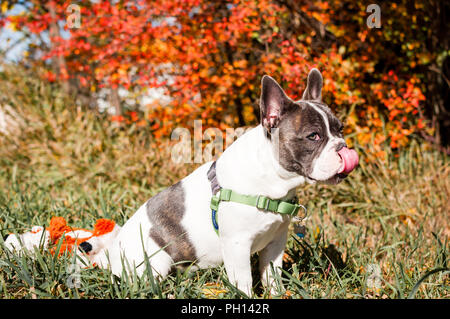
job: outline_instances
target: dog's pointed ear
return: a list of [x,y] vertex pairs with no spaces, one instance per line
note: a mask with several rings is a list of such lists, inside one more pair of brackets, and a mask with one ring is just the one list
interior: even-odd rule
[[314,68],[310,70],[307,80],[307,86],[303,94],[302,100],[321,100],[321,94],[323,83],[323,79],[321,74],[319,70],[315,68]]
[[260,104],[261,124],[270,132],[271,128],[276,128],[279,122],[281,117],[287,109],[292,103],[291,99],[288,97],[278,83],[271,77],[265,74],[262,79],[262,86],[261,91]]

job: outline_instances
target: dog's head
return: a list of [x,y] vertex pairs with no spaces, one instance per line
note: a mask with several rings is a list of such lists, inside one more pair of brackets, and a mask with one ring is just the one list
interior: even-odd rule
[[343,125],[339,119],[334,115],[326,104],[322,102],[321,95],[323,81],[321,73],[316,69],[312,69],[308,76],[306,88],[300,101],[294,101],[288,97],[276,81],[268,75],[264,76],[262,80],[262,90],[260,102],[261,122],[269,139],[271,140],[280,165],[287,171],[294,172],[313,181],[323,181],[334,184],[339,183],[351,171],[355,168],[358,162],[358,157],[355,151],[348,149],[342,135]]

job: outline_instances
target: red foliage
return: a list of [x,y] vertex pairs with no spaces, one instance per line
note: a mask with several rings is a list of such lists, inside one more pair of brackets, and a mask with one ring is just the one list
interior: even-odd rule
[[[267,73],[278,79],[293,98],[300,98],[305,85],[306,74],[311,67],[322,69],[325,82],[323,97],[335,111],[346,117],[347,133],[354,132],[357,141],[364,146],[370,144],[370,151],[379,156],[383,155],[381,145],[387,142],[393,149],[405,145],[409,137],[415,130],[424,128],[424,121],[418,117],[420,104],[424,99],[419,78],[401,69],[374,72],[374,66],[379,62],[382,50],[375,41],[385,41],[390,35],[381,29],[369,29],[365,24],[367,15],[365,5],[349,1],[286,1],[252,0],[240,1],[168,0],[108,1],[84,2],[81,6],[81,27],[70,29],[70,38],[51,38],[53,48],[43,56],[45,60],[61,56],[65,58],[68,70],[60,74],[79,79],[80,84],[87,87],[120,86],[127,89],[136,88],[163,87],[173,100],[169,105],[153,104],[148,111],[148,119],[155,136],[168,135],[176,125],[192,125],[192,120],[201,118],[205,127],[214,126],[222,128],[256,123],[260,78]],[[34,5],[27,14],[8,18],[19,28],[26,28],[34,34],[50,29],[52,18],[46,9],[50,3],[55,9],[58,21],[66,21],[68,1],[53,1],[45,5],[33,0]],[[111,121],[145,124],[135,112],[122,116],[113,116]],[[339,40],[328,40],[315,25],[323,26]],[[393,17],[401,13],[402,5],[392,5],[390,9]],[[47,78],[54,81],[49,71]]]

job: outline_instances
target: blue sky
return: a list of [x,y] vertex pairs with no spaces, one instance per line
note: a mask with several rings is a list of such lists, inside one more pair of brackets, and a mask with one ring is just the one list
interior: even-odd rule
[[[22,38],[23,36],[22,32],[14,31],[6,25],[5,27],[1,28],[0,33],[0,50],[3,51]],[[23,52],[27,50],[28,46],[33,40],[27,39],[21,41],[10,50],[7,53],[5,57],[6,61],[15,62],[19,61],[23,56]],[[21,4],[15,4],[11,9],[6,12],[6,15],[17,15],[27,10],[25,6]],[[64,37],[69,37],[70,33],[64,30],[61,24],[61,35]],[[49,40],[47,32],[41,34],[42,40],[48,43]],[[36,36],[35,41],[39,40]]]
[[[22,32],[15,32],[6,26],[1,28],[0,35],[0,50],[5,50],[18,40],[22,38]],[[6,56],[6,60],[15,62],[21,59],[23,53],[29,45],[29,40],[21,42],[8,52]],[[15,5],[13,8],[6,12],[6,15],[17,15],[21,12],[25,11],[27,9],[21,5]]]

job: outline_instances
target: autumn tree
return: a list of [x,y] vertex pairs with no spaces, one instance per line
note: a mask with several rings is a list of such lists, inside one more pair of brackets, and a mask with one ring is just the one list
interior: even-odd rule
[[[191,126],[194,119],[202,119],[205,126],[225,127],[257,124],[259,114],[258,107],[259,85],[262,75],[270,74],[280,82],[291,97],[300,98],[305,85],[306,74],[311,67],[318,67],[325,77],[324,100],[346,120],[347,132],[363,147],[370,146],[370,152],[376,156],[384,156],[383,144],[395,149],[405,146],[413,135],[421,135],[441,145],[450,143],[445,132],[449,126],[448,108],[448,25],[444,15],[449,9],[449,3],[437,1],[423,3],[414,1],[380,2],[381,28],[370,28],[368,21],[367,3],[344,0],[317,1],[273,0],[219,1],[187,0],[161,0],[74,2],[56,0],[45,3],[31,0],[25,15],[3,17],[17,29],[36,34],[50,32],[51,46],[42,48],[41,60],[64,61],[58,73],[49,71],[47,76],[63,82],[66,75],[76,90],[92,93],[102,87],[124,88],[130,91],[144,91],[148,88],[162,87],[171,99],[170,105],[155,103],[147,108],[146,117],[155,136],[169,135],[176,125]],[[68,5],[79,4],[81,17],[81,28],[67,28]],[[63,38],[54,31],[55,24],[71,35]],[[60,70],[67,67],[67,74]]]

